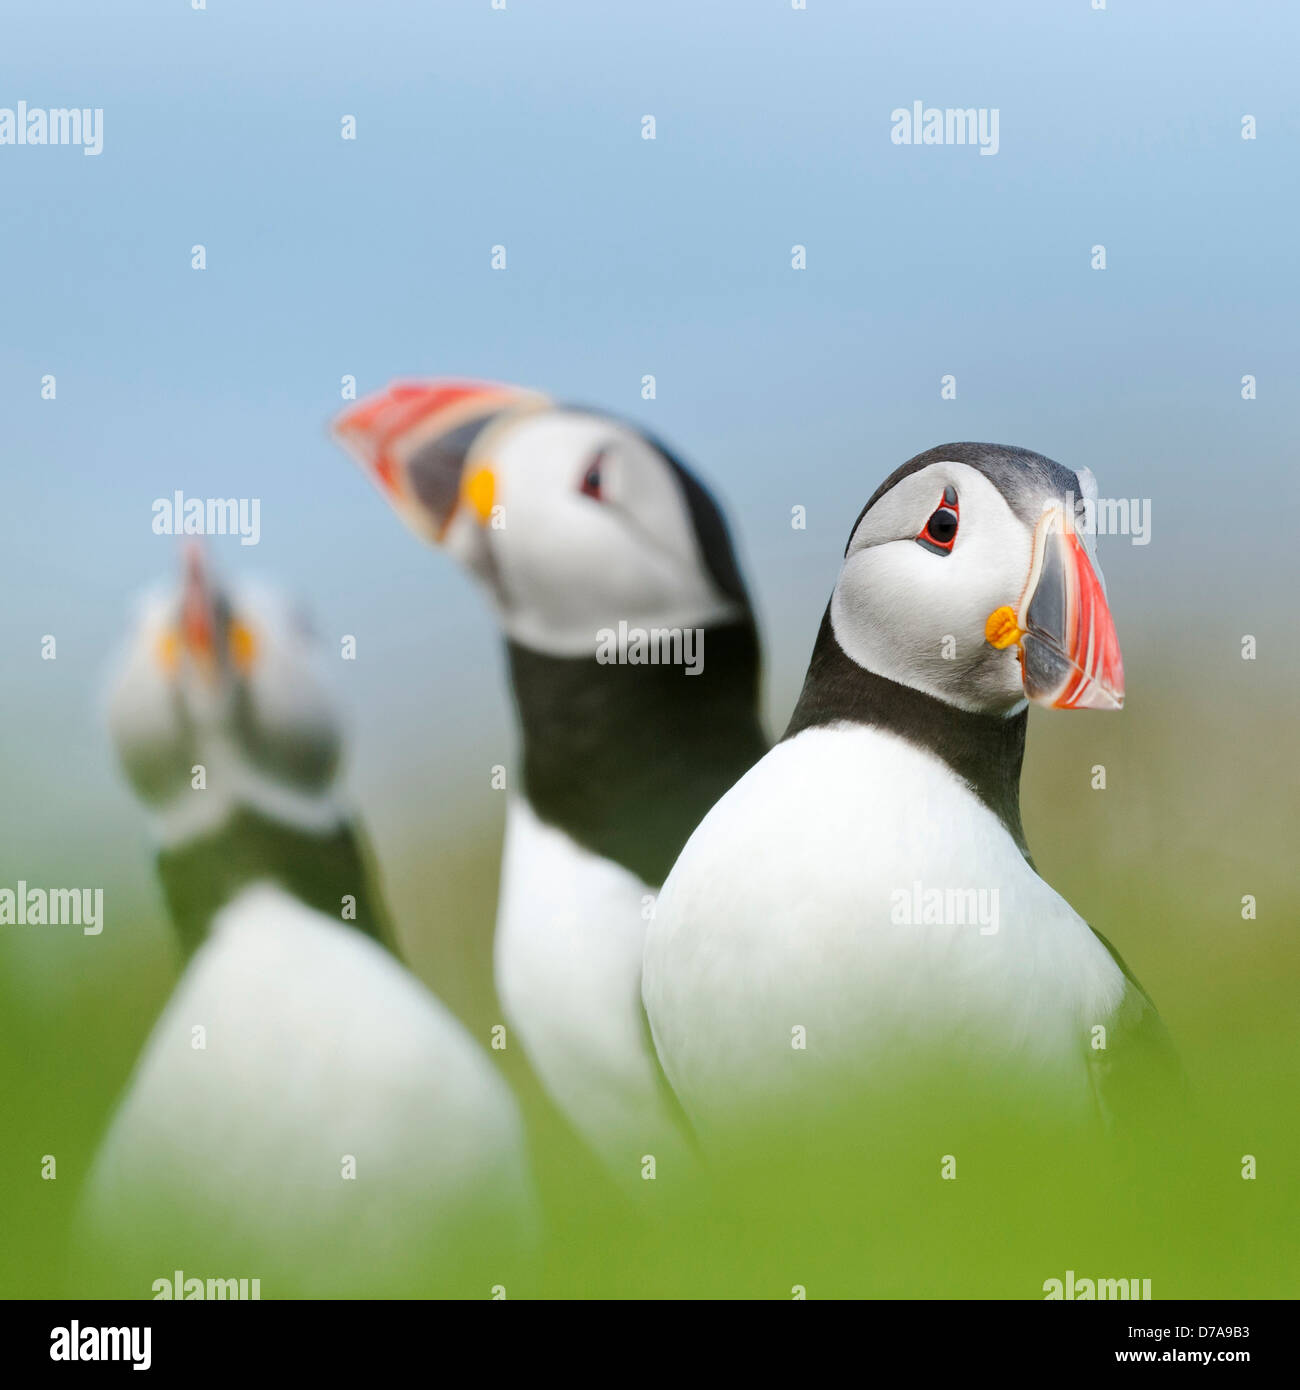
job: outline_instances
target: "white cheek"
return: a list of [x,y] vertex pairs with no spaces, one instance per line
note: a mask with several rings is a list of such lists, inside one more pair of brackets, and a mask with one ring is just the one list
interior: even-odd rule
[[908,540],[862,549],[847,560],[831,604],[832,627],[840,646],[859,666],[969,710],[1003,711],[1024,697],[1015,647],[999,652],[985,641],[985,623],[993,609],[1018,600],[1029,565],[1028,538],[1015,526],[993,526],[941,557]]
[[594,650],[596,629],[605,620],[607,608],[618,609],[634,581],[630,571],[633,557],[621,552],[596,516],[585,515],[567,499],[553,498],[545,509],[517,505],[508,511],[506,529],[487,537],[505,605],[503,620],[510,635],[530,645],[552,644],[565,655]]
[[453,515],[442,539],[442,548],[456,563],[469,572],[483,578],[487,577],[483,571],[486,546],[483,526],[468,507],[461,507]]
[[951,557],[932,556],[912,542],[902,541],[868,548],[851,556],[845,565],[831,602],[832,627],[839,645],[858,665],[897,682],[939,694],[927,673],[943,660],[946,652],[965,643],[967,634],[955,630],[960,626],[945,599],[947,586],[939,582],[939,567],[951,564]]
[[142,798],[149,802],[170,796],[189,776],[191,748],[187,732],[181,726],[174,687],[163,673],[154,654],[159,636],[150,633],[127,659],[107,701],[107,718],[110,734],[120,760]]
[[339,738],[339,718],[312,653],[295,650],[271,654],[256,666],[246,684],[255,716],[268,736],[325,750],[337,745]]
[[630,627],[704,627],[736,617],[738,606],[717,591],[693,553],[684,520],[670,519],[684,529],[681,536],[648,538],[613,512],[603,515],[591,503],[576,501],[555,513],[552,525],[519,526],[519,508],[511,515],[507,531],[490,538],[504,598],[501,620],[508,635],[523,645],[561,657],[593,654],[603,633],[625,623]]

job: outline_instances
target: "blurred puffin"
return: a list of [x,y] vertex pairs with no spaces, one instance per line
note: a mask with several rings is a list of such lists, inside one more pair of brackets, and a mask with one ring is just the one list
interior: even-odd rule
[[[484,1277],[505,1283],[511,1255],[531,1240],[531,1194],[517,1104],[487,1056],[448,1011],[385,949],[383,904],[367,870],[358,832],[334,793],[341,735],[315,664],[315,644],[301,614],[275,592],[227,592],[212,582],[198,549],[190,549],[181,589],[147,598],[110,696],[109,724],[125,774],[154,817],[164,895],[188,957],[183,976],[153,1030],[93,1168],[85,1203],[94,1238],[116,1263],[134,1257],[163,1271],[259,1275],[268,1294],[354,1295],[431,1290],[485,1295]],[[468,1253],[477,1241],[485,1247],[484,1269]]]
[[1022,832],[1018,791],[1029,701],[1057,709],[1120,709],[1125,694],[1121,654],[1089,533],[1078,523],[1094,478],[1020,448],[961,442],[935,448],[904,463],[877,489],[854,524],[795,711],[783,739],[703,818],[665,883],[647,939],[643,995],[664,1070],[700,1134],[900,1087],[932,1064],[952,1075],[1048,1093],[1077,1121],[1120,1112],[1131,1083],[1176,1073],[1166,1033],[1152,1004],[1117,955],[1033,869]]
[[[337,438],[362,462],[397,512],[418,535],[447,549],[485,588],[506,641],[507,664],[522,740],[522,767],[508,802],[494,957],[497,988],[504,1010],[545,1088],[617,1178],[635,1182],[648,1155],[656,1156],[658,1176],[690,1166],[675,1100],[663,1082],[643,1014],[639,990],[644,936],[657,888],[701,816],[768,747],[759,719],[759,646],[755,622],[721,512],[697,480],[660,442],[604,414],[559,405],[537,393],[482,382],[401,382],[349,409],[334,425]],[[702,633],[700,669],[639,661],[636,641],[674,630],[687,643]]]

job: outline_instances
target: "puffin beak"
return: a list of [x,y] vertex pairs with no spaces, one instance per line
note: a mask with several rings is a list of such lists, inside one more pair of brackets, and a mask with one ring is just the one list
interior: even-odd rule
[[483,522],[490,516],[496,484],[489,469],[480,467],[466,470],[467,459],[487,427],[503,417],[545,408],[551,401],[540,393],[495,383],[441,380],[396,382],[345,411],[333,424],[334,437],[360,462],[408,526],[424,539],[441,545],[458,510],[465,504]]
[[1102,582],[1072,519],[1059,504],[1046,511],[1036,527],[1029,579],[1017,609],[1001,608],[989,615],[985,637],[998,649],[1018,642],[1025,694],[1030,701],[1052,708],[1118,710],[1124,702],[1124,672],[1118,640]]
[[186,546],[184,562],[185,576],[181,603],[180,636],[186,650],[202,669],[211,670],[215,668],[216,648],[216,620],[214,595],[201,548],[196,543]]

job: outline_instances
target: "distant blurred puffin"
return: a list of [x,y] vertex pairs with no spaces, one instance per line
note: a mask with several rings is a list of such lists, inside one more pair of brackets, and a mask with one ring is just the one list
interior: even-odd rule
[[506,1014],[545,1087],[618,1179],[636,1181],[648,1155],[679,1170],[690,1158],[679,1133],[680,1113],[658,1069],[639,998],[643,942],[657,887],[702,815],[768,747],[759,719],[759,647],[755,621],[722,515],[700,483],[660,442],[605,414],[561,405],[538,393],[473,381],[401,382],[351,408],[335,423],[336,436],[363,464],[411,530],[449,551],[486,589],[506,641],[508,669],[522,737],[522,767],[508,804],[495,948],[496,985]]
[[[183,976],[154,1028],[95,1164],[86,1194],[87,1218],[102,1249],[117,1259],[152,1260],[159,1270],[262,1277],[264,1292],[347,1296],[428,1289],[488,1296],[483,1277],[506,1283],[514,1254],[531,1240],[532,1200],[517,1104],[491,1062],[452,1015],[381,944],[384,908],[366,867],[359,836],[333,791],[341,737],[315,665],[314,643],[301,615],[279,595],[258,589],[229,594],[211,580],[199,550],[191,549],[181,589],[148,598],[110,695],[109,724],[124,770],[154,818],[164,894],[188,956]],[[477,1241],[485,1247],[482,1271],[466,1253]],[[219,1258],[235,1269],[201,1267]]]
[[1021,827],[1018,790],[1029,700],[1052,708],[1118,710],[1125,694],[1120,650],[1084,515],[1095,481],[1025,449],[964,442],[935,448],[904,463],[875,491],[855,523],[786,736],[703,818],[665,883],[647,939],[643,996],[666,1074],[701,1134],[837,1103],[860,1110],[860,1097],[902,1091],[912,1070],[936,1065],[950,1075],[1045,1091],[1085,1124],[1098,1111],[1111,1121],[1131,1083],[1177,1073],[1166,1032],[1148,997],[1105,941],[1034,872]]

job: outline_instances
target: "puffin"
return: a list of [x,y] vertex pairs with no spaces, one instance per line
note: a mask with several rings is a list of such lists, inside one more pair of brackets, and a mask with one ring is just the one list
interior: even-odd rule
[[181,581],[146,597],[112,683],[106,716],[122,769],[151,818],[160,883],[185,961],[182,975],[147,1040],[92,1167],[82,1200],[82,1228],[87,1245],[116,1271],[259,1278],[265,1296],[364,1296],[420,1292],[481,1296],[525,1271],[534,1238],[534,1199],[520,1111],[495,1066],[452,1013],[402,964],[360,829],[336,789],[343,737],[317,662],[317,644],[303,610],[272,588],[219,585],[199,549],[190,548]]
[[901,465],[875,490],[854,523],[792,717],[782,739],[720,798],[689,839],[663,886],[646,938],[643,998],[663,1069],[704,1145],[763,1122],[851,1114],[870,1126],[873,1105],[923,1108],[926,1089],[1016,1096],[1090,1135],[1112,1135],[1181,1073],[1166,1030],[1151,1001],[1116,952],[1035,870],[1023,831],[1018,794],[1029,704],[1060,710],[1118,711],[1125,700],[1122,657],[1087,517],[1096,479],[1024,448],[968,442],[933,447]]
[[493,383],[459,380],[401,381],[353,406],[334,423],[335,436],[358,460],[413,532],[450,553],[484,590],[505,643],[505,661],[518,724],[520,757],[509,775],[494,952],[495,985],[511,1035],[518,1039],[542,1087],[620,1187],[693,1172],[696,1152],[690,1130],[658,1064],[640,998],[644,942],[659,887],[700,818],[770,746],[759,717],[760,653],[756,621],[721,509],[692,472],[662,441],[604,412],[561,403],[540,392]]

